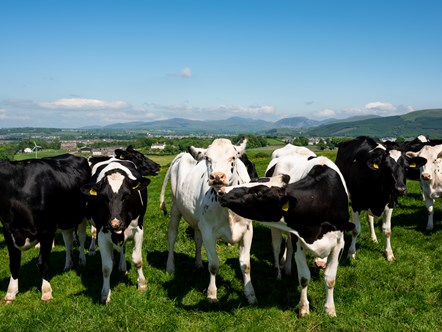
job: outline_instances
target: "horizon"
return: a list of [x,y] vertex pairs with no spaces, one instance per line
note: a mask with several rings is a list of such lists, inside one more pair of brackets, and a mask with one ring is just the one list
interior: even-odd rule
[[417,110],[437,109],[441,106],[442,71],[440,34],[442,23],[439,17],[442,3],[435,0],[419,3],[411,0],[373,1],[368,3],[315,1],[314,3],[285,1],[272,2],[251,0],[207,3],[191,0],[184,2],[173,0],[163,2],[137,1],[122,3],[78,0],[74,3],[45,0],[37,1],[1,2],[0,9],[4,14],[0,26],[0,35],[5,48],[0,54],[0,128],[76,128],[134,122],[149,122],[175,118],[209,121],[237,117],[276,122],[282,118],[303,117],[317,121],[372,115],[385,116],[401,115]]

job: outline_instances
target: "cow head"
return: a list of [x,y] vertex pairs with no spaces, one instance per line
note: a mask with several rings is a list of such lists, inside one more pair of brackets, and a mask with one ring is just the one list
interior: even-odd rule
[[284,210],[289,198],[286,194],[286,188],[290,178],[288,175],[279,175],[271,178],[261,178],[253,182],[222,188],[218,191],[218,196],[221,206],[226,207],[238,214],[246,218],[262,221],[279,221],[283,215]]
[[426,187],[429,191],[429,196],[433,199],[438,198],[442,196],[442,145],[437,145],[433,146],[424,146],[420,151],[416,152],[408,152],[406,156],[413,157],[423,157],[428,161],[420,168],[420,176],[422,181],[427,184]]
[[380,180],[382,184],[389,188],[389,192],[394,195],[405,195],[407,191],[406,184],[406,172],[408,168],[418,168],[427,162],[424,158],[418,157],[408,157],[405,152],[394,149],[387,149],[384,147],[380,146],[368,152],[368,156],[366,159],[366,164],[374,176]]
[[209,178],[209,185],[216,189],[219,189],[224,186],[228,186],[233,184],[232,182],[235,174],[239,157],[242,156],[245,151],[247,140],[243,140],[239,145],[233,145],[229,139],[215,139],[207,149],[197,148],[192,146],[188,149],[190,154],[194,157],[195,160],[200,161],[205,160],[206,165]]
[[142,177],[135,179],[130,178],[125,172],[120,169],[116,169],[106,172],[103,178],[97,182],[84,185],[80,190],[90,197],[90,201],[94,208],[94,221],[102,226],[104,231],[110,231],[114,234],[121,235],[131,222],[137,218],[137,210],[133,207],[139,205],[141,198],[140,191],[145,189],[151,180]]
[[141,152],[134,150],[130,144],[126,149],[127,150],[117,149],[114,151],[117,159],[124,160],[128,160],[134,163],[135,165],[143,176],[157,175],[160,169],[160,165],[148,158],[144,156]]

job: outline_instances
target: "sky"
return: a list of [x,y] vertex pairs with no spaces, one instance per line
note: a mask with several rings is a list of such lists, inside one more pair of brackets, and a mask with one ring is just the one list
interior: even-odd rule
[[302,116],[317,120],[372,114],[384,116],[397,115],[416,110],[442,108],[442,0],[364,0],[356,1],[290,0],[204,0],[139,0],[70,0],[0,0],[0,128],[17,127],[44,127],[71,128],[137,121],[152,121],[177,117],[201,120],[224,119],[234,116],[275,121],[289,117]]

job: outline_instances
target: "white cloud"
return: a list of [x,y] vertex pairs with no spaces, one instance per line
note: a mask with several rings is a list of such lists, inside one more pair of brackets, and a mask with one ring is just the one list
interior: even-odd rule
[[63,109],[82,110],[105,109],[124,109],[129,107],[129,104],[123,101],[114,101],[110,102],[96,99],[74,98],[65,98],[50,102],[42,102],[38,104],[43,108],[52,109]]
[[0,109],[0,120],[26,120],[30,119],[30,117],[12,112],[5,109]]
[[346,116],[367,115],[392,116],[398,115],[414,111],[414,108],[411,106],[399,105],[395,105],[388,102],[383,102],[377,101],[375,102],[371,102],[367,103],[364,107],[355,107],[346,109],[341,112],[342,115]]
[[183,68],[180,72],[179,75],[179,76],[185,78],[190,78],[192,75],[192,70],[188,67]]
[[323,110],[316,113],[315,114],[316,117],[318,118],[322,118],[324,119],[334,117],[336,116],[336,112],[334,110],[330,109],[323,109]]

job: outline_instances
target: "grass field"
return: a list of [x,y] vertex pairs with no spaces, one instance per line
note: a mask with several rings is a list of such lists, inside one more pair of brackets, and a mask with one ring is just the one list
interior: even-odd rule
[[[371,242],[366,221],[362,226],[356,261],[350,261],[346,257],[350,234],[346,234],[346,246],[338,270],[335,292],[337,318],[330,318],[324,313],[325,291],[322,279],[323,271],[312,270],[312,281],[309,287],[310,315],[300,320],[297,316],[299,293],[296,275],[276,281],[271,250],[270,230],[255,224],[252,251],[252,280],[259,303],[249,307],[244,296],[236,246],[228,246],[220,242],[217,247],[221,263],[220,271],[217,279],[219,303],[212,305],[207,302],[205,294],[209,278],[206,260],[203,249],[204,270],[194,270],[194,244],[191,231],[185,222],[181,222],[176,247],[176,271],[174,275],[165,274],[167,251],[167,217],[159,210],[159,194],[167,166],[173,157],[151,157],[163,166],[160,175],[150,178],[148,211],[145,222],[143,255],[145,275],[148,281],[148,291],[140,294],[136,289],[136,273],[131,263],[131,243],[127,249],[126,258],[129,263],[129,273],[124,277],[115,270],[111,276],[112,298],[108,307],[98,303],[102,282],[100,255],[89,257],[86,268],[63,272],[64,252],[61,236],[57,236],[57,244],[51,257],[53,300],[47,304],[40,301],[41,280],[36,264],[38,252],[35,248],[23,253],[19,293],[15,302],[9,305],[0,305],[0,331],[262,331],[442,331],[442,234],[440,209],[436,208],[434,232],[424,232],[427,219],[425,205],[420,196],[418,182],[408,182],[409,195],[399,199],[400,206],[393,211],[392,244],[397,261],[387,262],[384,256],[383,237],[379,222],[377,226],[378,245]],[[9,280],[8,255],[5,241],[0,237],[0,297],[5,295]],[[262,175],[270,158],[262,157],[253,159],[256,151],[248,151],[249,156],[257,165],[258,173]],[[168,204],[170,208],[170,190],[168,190]],[[335,153],[327,153],[333,160]]]

